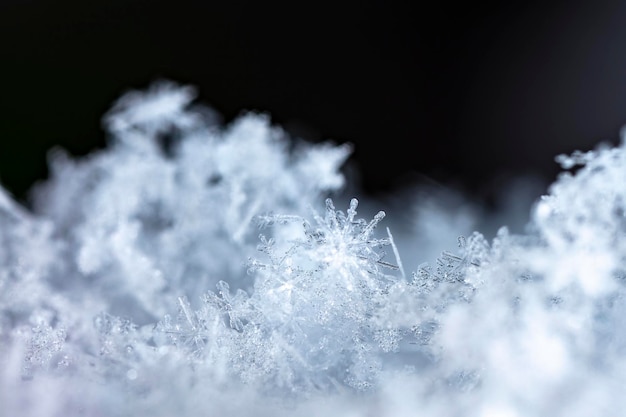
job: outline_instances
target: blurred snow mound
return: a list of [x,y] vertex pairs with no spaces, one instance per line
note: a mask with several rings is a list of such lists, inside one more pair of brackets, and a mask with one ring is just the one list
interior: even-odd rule
[[[120,98],[102,120],[111,138],[109,148],[76,161],[59,148],[50,154],[51,179],[33,190],[34,210],[25,210],[0,189],[0,401],[7,416],[128,415],[148,413],[156,416],[212,414],[289,416],[314,414],[400,416],[617,416],[626,405],[622,394],[626,379],[626,331],[620,320],[626,312],[625,293],[626,261],[626,143],[556,157],[565,171],[532,208],[526,234],[511,234],[505,224],[491,241],[478,231],[460,233],[449,247],[420,249],[422,231],[434,237],[444,215],[433,203],[407,202],[407,212],[421,216],[412,230],[381,212],[362,219],[357,198],[338,203],[347,181],[340,169],[352,151],[351,145],[296,143],[263,114],[247,113],[225,127],[219,124],[212,109],[195,102],[195,89],[164,80],[143,91],[132,91]],[[461,204],[442,234],[449,237],[451,226],[473,224],[474,207]]]

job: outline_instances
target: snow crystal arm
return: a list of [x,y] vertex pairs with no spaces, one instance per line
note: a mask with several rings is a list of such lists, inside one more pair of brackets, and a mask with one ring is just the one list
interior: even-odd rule
[[185,318],[190,328],[194,331],[198,329],[198,325],[197,320],[189,302],[186,297],[178,297],[179,307]]
[[392,247],[397,264],[400,271],[403,279],[406,279],[406,275],[403,267],[399,252],[389,228],[388,226],[387,228],[386,228],[389,239],[390,244]]
[[363,230],[361,233],[359,237],[363,239],[367,239],[368,237],[372,235],[373,231],[379,222],[383,220],[386,215],[387,214],[383,211],[379,211],[369,223]]

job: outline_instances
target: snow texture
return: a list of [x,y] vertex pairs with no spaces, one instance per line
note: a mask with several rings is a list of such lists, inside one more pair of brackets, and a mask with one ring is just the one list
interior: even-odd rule
[[504,224],[491,239],[478,231],[461,232],[443,248],[423,247],[426,240],[440,243],[454,225],[467,229],[472,224],[473,208],[439,210],[433,201],[406,201],[406,214],[422,216],[410,225],[386,217],[383,211],[364,217],[359,214],[359,199],[342,197],[348,181],[341,170],[353,150],[349,144],[307,143],[291,138],[263,114],[249,112],[223,127],[211,108],[195,103],[195,88],[162,80],[143,91],[130,91],[119,99],[102,119],[110,139],[108,148],[76,160],[59,148],[50,153],[50,179],[32,189],[33,208],[22,207],[0,188],[0,414],[8,416],[194,416],[203,415],[306,416],[330,413],[336,416],[618,416],[626,406],[626,331],[620,320],[626,312],[626,141],[616,148],[602,143],[594,150],[556,157],[565,171],[533,205],[525,232],[514,234]]

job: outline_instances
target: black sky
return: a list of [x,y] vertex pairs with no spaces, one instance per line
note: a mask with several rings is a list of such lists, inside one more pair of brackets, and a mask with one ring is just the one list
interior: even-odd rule
[[527,173],[551,182],[558,171],[553,159],[557,153],[590,148],[602,140],[616,142],[626,115],[626,4],[620,1],[392,2],[290,2],[118,0],[65,1],[61,0],[3,0],[0,4],[0,71],[3,86],[0,97],[0,182],[21,200],[32,183],[46,177],[46,150],[60,145],[78,156],[106,145],[99,119],[118,96],[130,88],[144,88],[154,79],[165,78],[198,86],[200,100],[213,107],[228,122],[245,110],[260,110],[295,135],[314,141],[330,139],[355,144],[354,162],[360,171],[364,193],[385,193],[415,176],[452,184],[488,198],[503,178]]

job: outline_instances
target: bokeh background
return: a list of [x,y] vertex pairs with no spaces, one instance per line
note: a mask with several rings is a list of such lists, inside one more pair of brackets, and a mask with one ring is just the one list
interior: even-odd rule
[[291,134],[312,141],[332,140],[356,145],[352,161],[363,193],[380,196],[418,180],[454,186],[487,201],[512,177],[528,175],[548,185],[559,171],[553,157],[559,153],[591,148],[601,141],[617,142],[626,117],[626,2],[614,1],[403,2],[374,0],[366,2],[273,2],[189,0],[1,0],[0,5],[0,182],[17,198],[27,203],[27,189],[47,176],[46,154],[52,146],[61,146],[74,155],[84,155],[107,144],[100,119],[116,98],[129,89],[146,87],[151,81],[164,78],[197,86],[200,100],[216,109],[225,124],[246,110],[264,111]]

